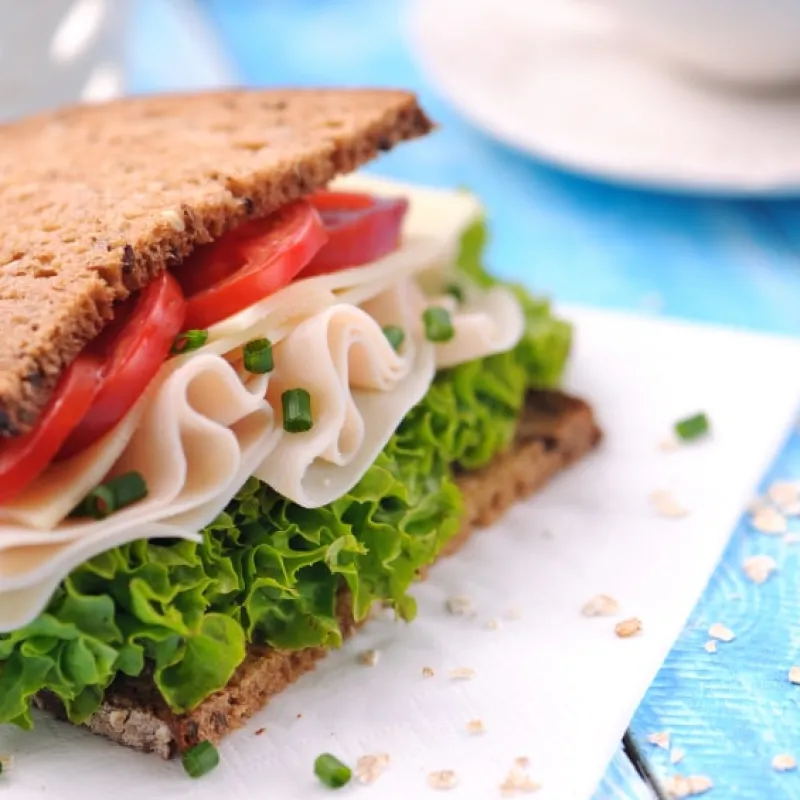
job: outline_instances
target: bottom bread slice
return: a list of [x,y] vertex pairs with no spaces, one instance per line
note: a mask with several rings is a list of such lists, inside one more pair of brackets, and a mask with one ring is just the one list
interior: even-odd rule
[[[144,676],[133,679],[122,676],[108,689],[101,707],[85,724],[90,730],[119,744],[168,758],[204,740],[216,743],[229,732],[241,726],[273,697],[314,667],[327,652],[326,648],[316,647],[295,651],[279,651],[266,646],[251,645],[246,657],[226,687],[212,695],[190,712],[176,715],[170,711],[151,680]],[[476,529],[491,524],[518,500],[538,490],[555,474],[580,458],[597,445],[601,435],[590,408],[585,402],[558,392],[535,391],[530,393],[512,447],[482,470],[461,473],[456,477],[465,497],[465,515],[461,530],[447,545],[441,555],[449,555],[461,547]],[[356,629],[348,594],[342,591],[337,612],[343,635],[348,638]],[[63,708],[56,698],[45,693],[35,698],[38,706],[63,717]]]

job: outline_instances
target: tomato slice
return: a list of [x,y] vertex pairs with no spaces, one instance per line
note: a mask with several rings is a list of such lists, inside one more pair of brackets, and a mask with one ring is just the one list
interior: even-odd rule
[[91,408],[69,436],[58,454],[59,460],[70,457],[90,446],[109,431],[123,418],[142,395],[167,358],[175,338],[183,328],[186,305],[180,286],[173,276],[163,271],[155,280],[119,308],[112,323],[84,351],[95,355],[104,362],[99,390]]
[[342,269],[370,263],[396,250],[400,244],[402,224],[408,208],[408,201],[404,198],[379,198],[367,194],[321,191],[311,196],[310,201],[319,212],[329,235],[329,241],[316,255],[303,272],[303,277],[325,274]]
[[45,407],[35,427],[28,434],[0,443],[0,503],[13,499],[45,470],[71,432],[88,411],[99,389],[102,372],[102,361],[94,356],[81,354],[66,370],[59,381],[53,395]]
[[295,201],[266,218],[249,222],[195,253],[174,272],[188,299],[185,329],[205,329],[218,322],[229,317],[289,284],[327,241],[328,236],[317,212],[312,205],[304,201]]

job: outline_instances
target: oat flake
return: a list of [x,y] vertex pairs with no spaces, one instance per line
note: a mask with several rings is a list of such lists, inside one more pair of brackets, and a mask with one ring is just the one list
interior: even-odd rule
[[659,449],[664,452],[673,452],[679,449],[679,442],[673,437],[664,437],[659,443]]
[[388,766],[390,761],[389,754],[369,754],[360,757],[357,762],[355,772],[361,783],[366,784],[370,784],[374,783]]
[[688,515],[688,510],[679,503],[674,497],[671,492],[661,490],[650,493],[650,501],[658,514],[663,517],[672,518],[680,518]]
[[422,668],[422,676],[425,678],[430,678],[434,677],[434,670],[431,668],[426,666]]
[[657,746],[664,750],[668,750],[670,745],[670,732],[665,731],[650,734],[646,737],[648,742]]
[[768,489],[767,495],[771,501],[783,511],[786,507],[790,507],[800,502],[800,482],[784,481],[775,481]]
[[742,566],[744,572],[749,579],[757,584],[761,584],[765,582],[777,568],[777,564],[774,558],[765,554],[751,556],[745,559]]
[[714,640],[710,640],[705,643],[704,648],[708,653],[712,654],[717,652],[717,642]]
[[480,719],[473,719],[468,722],[466,728],[468,733],[473,734],[480,734],[485,732],[485,727],[483,721]]
[[588,617],[615,616],[619,611],[619,604],[613,597],[603,594],[599,594],[587,601],[583,606],[581,610],[582,615]]
[[792,666],[789,671],[788,676],[789,681],[793,684],[800,685],[800,666]]
[[457,667],[449,671],[449,677],[454,680],[471,680],[476,674],[474,669],[466,667]]
[[797,762],[795,758],[788,754],[778,754],[772,759],[771,764],[773,770],[782,772],[795,770],[797,767]]
[[500,786],[501,792],[505,795],[520,793],[533,794],[541,789],[541,784],[531,779],[525,768],[515,763]]
[[445,606],[448,613],[455,616],[473,616],[475,612],[470,598],[463,596],[453,596],[446,599]]
[[485,628],[488,630],[498,630],[500,626],[499,620],[493,619],[488,619],[485,624]]
[[764,507],[753,514],[751,521],[753,528],[762,533],[770,535],[777,534],[783,534],[787,532],[787,521],[783,514],[771,507]]
[[708,630],[708,635],[717,640],[725,642],[729,642],[735,640],[735,635],[731,630],[721,623],[713,623]]
[[369,649],[360,653],[357,660],[363,665],[373,667],[378,663],[379,657],[379,652],[373,649]]
[[630,638],[639,634],[643,628],[641,620],[635,617],[624,620],[616,625],[614,631],[619,638]]
[[713,786],[711,779],[706,776],[691,776],[687,777],[680,775],[675,775],[668,779],[665,784],[665,788],[669,796],[673,798],[683,798],[702,795],[709,791]]
[[431,788],[439,790],[447,790],[455,788],[459,782],[456,773],[452,770],[442,770],[429,773],[428,778],[428,783]]

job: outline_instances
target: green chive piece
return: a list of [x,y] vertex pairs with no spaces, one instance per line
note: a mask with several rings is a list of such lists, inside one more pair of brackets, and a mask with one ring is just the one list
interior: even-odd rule
[[148,492],[146,484],[140,473],[131,471],[113,478],[98,486],[88,494],[73,512],[73,516],[86,516],[96,519],[104,519],[113,513],[146,497]]
[[393,349],[398,352],[405,339],[405,333],[403,329],[398,326],[392,325],[383,326],[383,332]]
[[427,340],[433,342],[446,342],[452,339],[455,333],[449,312],[445,308],[433,306],[425,310],[423,314],[423,321]]
[[463,288],[457,284],[452,283],[448,285],[445,289],[445,293],[453,297],[458,303],[463,303],[465,296]]
[[674,429],[678,438],[683,441],[691,441],[699,438],[707,434],[710,429],[709,419],[705,413],[701,412],[679,421],[675,423]]
[[293,389],[285,391],[282,395],[283,429],[290,433],[297,433],[309,431],[313,426],[311,411],[310,395],[305,389]]
[[350,782],[352,775],[351,769],[334,756],[326,753],[317,757],[314,764],[314,769],[315,773],[322,783],[330,788],[337,789],[342,787]]
[[191,778],[200,778],[212,771],[218,766],[220,760],[218,751],[213,744],[207,741],[203,741],[185,752],[182,757],[182,761],[184,769]]
[[243,347],[244,361],[244,367],[247,372],[254,374],[263,374],[271,372],[274,367],[274,360],[271,342],[266,338],[261,338],[250,341]]
[[208,338],[208,331],[204,330],[189,330],[179,334],[175,339],[170,351],[172,355],[181,355],[200,348],[205,344]]

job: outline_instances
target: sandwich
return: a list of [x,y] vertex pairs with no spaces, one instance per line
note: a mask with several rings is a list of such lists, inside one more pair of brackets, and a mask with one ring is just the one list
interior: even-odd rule
[[36,706],[123,745],[168,758],[205,742],[217,743],[350,636],[379,604],[410,622],[416,611],[411,589],[433,563],[596,446],[601,436],[589,405],[559,390],[572,342],[572,327],[553,313],[548,302],[493,277],[483,266],[486,225],[481,204],[469,192],[422,189],[355,173],[360,166],[403,141],[427,135],[434,127],[413,95],[399,90],[236,91],[136,98],[57,111],[0,128],[0,264],[0,722],[30,728]]

